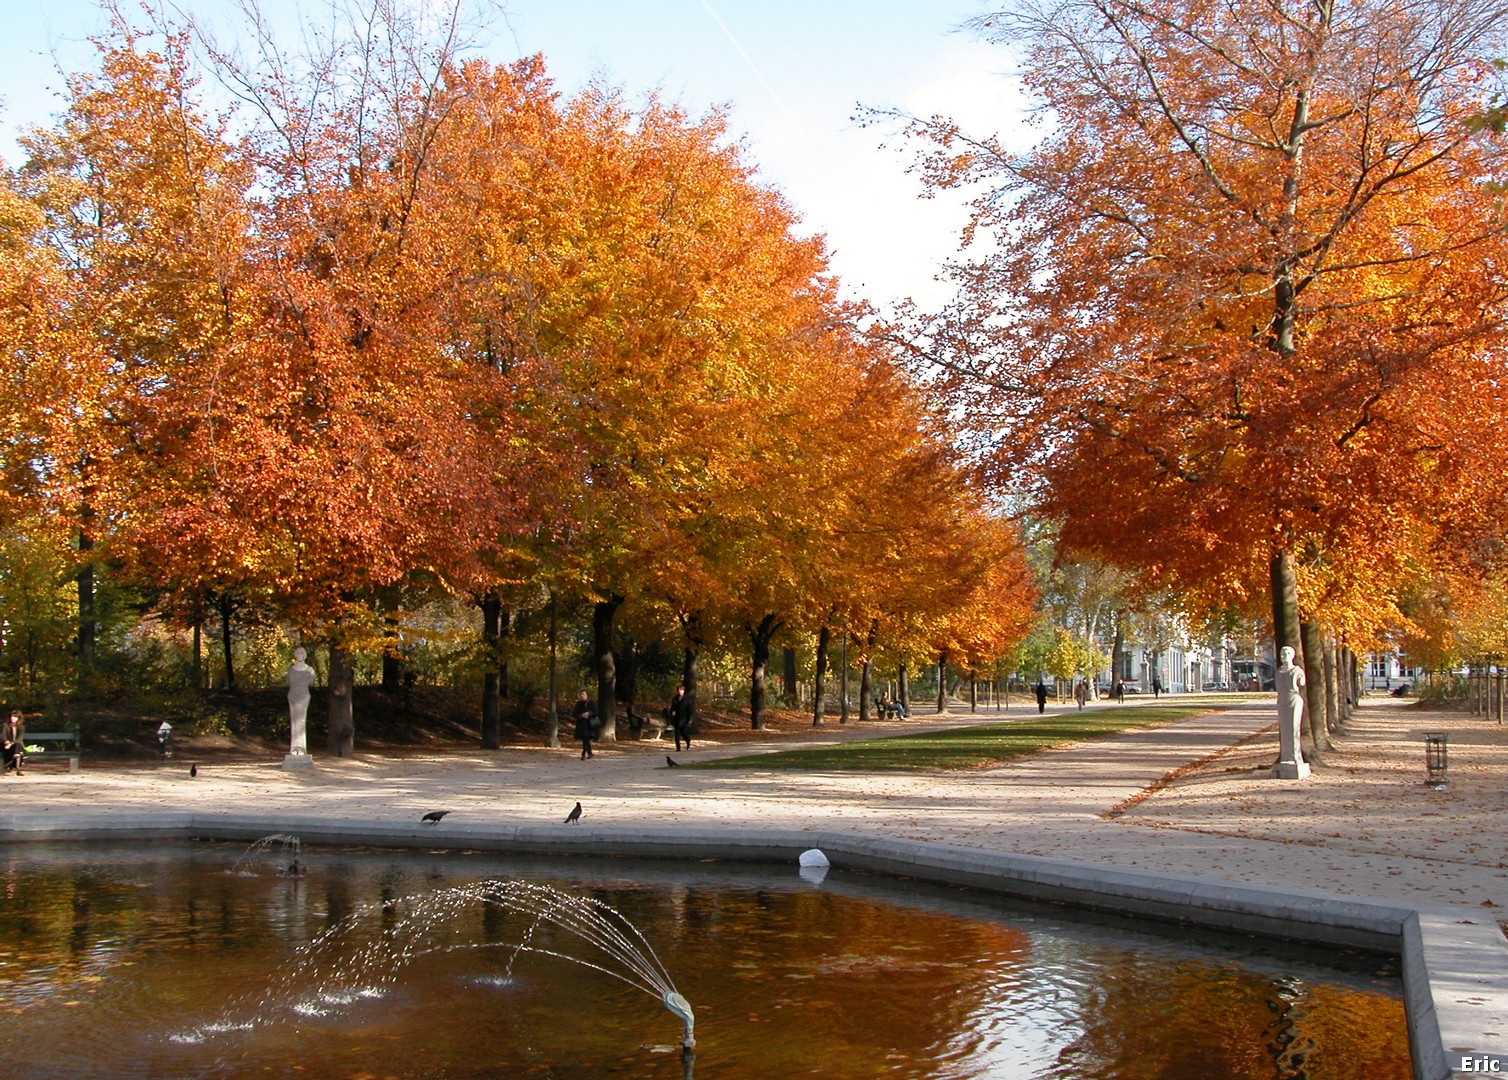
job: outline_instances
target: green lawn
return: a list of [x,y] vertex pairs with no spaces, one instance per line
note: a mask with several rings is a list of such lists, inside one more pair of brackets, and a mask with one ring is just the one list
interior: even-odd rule
[[1033,715],[1023,720],[850,742],[837,745],[759,754],[695,763],[696,768],[832,771],[920,771],[977,768],[1059,745],[1108,736],[1124,731],[1180,720],[1209,711],[1206,705],[1114,707],[1053,715]]

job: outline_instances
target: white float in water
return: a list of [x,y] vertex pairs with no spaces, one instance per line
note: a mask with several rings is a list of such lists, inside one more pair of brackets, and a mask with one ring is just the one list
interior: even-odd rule
[[801,878],[815,885],[820,885],[824,880],[830,866],[829,860],[821,850],[813,848],[802,853],[799,858],[799,874]]

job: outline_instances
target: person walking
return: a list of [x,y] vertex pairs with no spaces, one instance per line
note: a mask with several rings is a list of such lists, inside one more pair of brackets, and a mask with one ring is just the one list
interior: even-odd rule
[[673,729],[676,751],[681,750],[683,740],[687,751],[692,747],[692,727],[694,716],[694,707],[683,683],[678,687],[666,710],[667,719]]
[[1048,691],[1044,682],[1040,678],[1035,688],[1035,695],[1040,715],[1045,712],[1045,706],[1048,695]]
[[1074,694],[1078,709],[1081,710],[1085,707],[1088,696],[1088,683],[1086,678],[1078,681],[1075,687]]
[[595,713],[586,690],[582,690],[573,709],[575,737],[582,742],[582,751],[579,760],[585,760],[593,756],[591,744],[600,730],[601,724]]

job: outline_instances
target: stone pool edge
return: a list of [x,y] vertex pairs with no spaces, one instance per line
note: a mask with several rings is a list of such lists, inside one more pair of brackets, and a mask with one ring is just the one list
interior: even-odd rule
[[846,832],[708,828],[649,828],[549,825],[514,826],[443,822],[439,826],[303,816],[159,812],[111,815],[109,819],[0,815],[0,842],[154,839],[256,840],[274,833],[294,833],[309,843],[641,858],[674,858],[793,863],[802,850],[821,848],[833,865],[1121,915],[1134,915],[1221,931],[1277,937],[1332,946],[1366,948],[1400,955],[1415,1080],[1443,1080],[1508,1072],[1508,943],[1495,920],[1473,909],[1358,900],[1312,890],[1233,884],[1216,880]]

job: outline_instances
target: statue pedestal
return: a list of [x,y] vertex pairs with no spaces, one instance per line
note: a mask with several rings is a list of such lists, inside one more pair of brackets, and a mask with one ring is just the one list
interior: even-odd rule
[[312,770],[313,766],[312,757],[306,753],[290,753],[285,756],[281,768],[286,771],[299,771]]
[[1272,773],[1275,778],[1286,779],[1298,779],[1308,777],[1310,773],[1310,766],[1305,761],[1281,760],[1273,768]]

